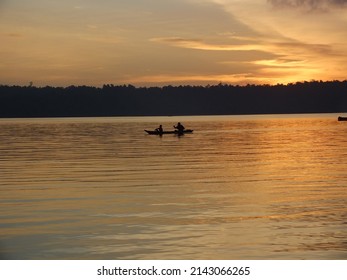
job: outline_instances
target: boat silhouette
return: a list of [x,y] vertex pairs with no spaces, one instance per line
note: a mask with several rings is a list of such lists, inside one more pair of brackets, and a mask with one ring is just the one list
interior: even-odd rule
[[185,129],[187,130],[183,130],[183,132],[177,131],[179,130],[166,131],[162,131],[162,132],[155,130],[143,130],[150,135],[158,135],[171,134],[175,134],[179,135],[193,133],[193,130],[189,129]]

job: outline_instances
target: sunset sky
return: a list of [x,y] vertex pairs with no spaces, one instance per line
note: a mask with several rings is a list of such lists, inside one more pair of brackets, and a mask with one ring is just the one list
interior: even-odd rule
[[0,0],[0,84],[14,85],[27,85],[32,81],[35,86],[62,86],[75,85],[132,84],[138,86],[193,84],[202,85],[220,83],[241,84],[268,84],[285,83],[308,80],[345,80],[347,76],[347,0],[176,0],[172,1],[158,0]]

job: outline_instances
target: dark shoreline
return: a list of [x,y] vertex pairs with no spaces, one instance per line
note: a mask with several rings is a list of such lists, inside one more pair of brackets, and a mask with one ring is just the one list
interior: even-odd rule
[[131,85],[116,86],[112,85],[105,85],[101,88],[85,86],[55,87],[40,87],[0,86],[0,118],[30,118],[53,117],[89,117],[134,116],[174,116],[207,115],[241,115],[274,114],[335,113],[347,112],[347,81],[338,81],[324,82],[313,81],[284,85],[257,85],[237,86],[220,84],[212,86],[177,86],[155,87],[135,87]]

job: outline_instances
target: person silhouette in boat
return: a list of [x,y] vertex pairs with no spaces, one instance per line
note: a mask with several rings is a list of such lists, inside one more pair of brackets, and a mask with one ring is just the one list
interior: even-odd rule
[[164,133],[163,132],[163,128],[162,125],[159,125],[159,127],[155,129],[157,133],[158,132],[160,134]]
[[175,127],[174,125],[174,128],[177,129],[179,134],[183,134],[185,128],[179,121],[178,123]]

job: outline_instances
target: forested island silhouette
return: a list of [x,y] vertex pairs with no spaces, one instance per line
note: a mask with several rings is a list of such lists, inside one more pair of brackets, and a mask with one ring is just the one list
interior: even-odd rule
[[224,115],[257,114],[284,114],[307,113],[335,113],[347,111],[347,80],[343,81],[316,81],[271,85],[247,85],[243,86],[226,84],[199,86],[188,86],[138,87],[131,85],[120,85],[106,84],[102,87],[82,86],[54,87],[48,86],[42,87],[30,86],[18,86],[0,85],[0,117],[5,118],[54,117],[84,117],[107,116],[160,116],[183,115]]

